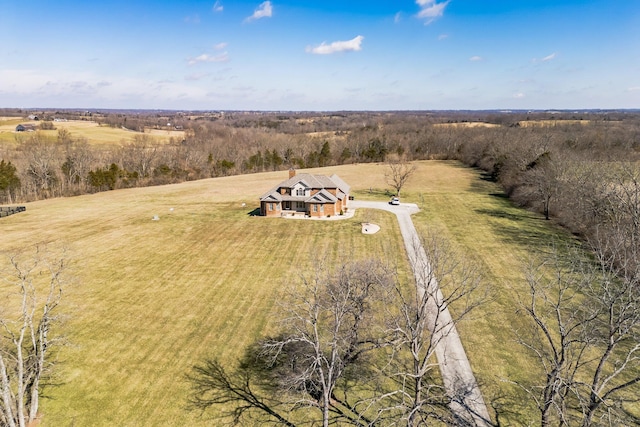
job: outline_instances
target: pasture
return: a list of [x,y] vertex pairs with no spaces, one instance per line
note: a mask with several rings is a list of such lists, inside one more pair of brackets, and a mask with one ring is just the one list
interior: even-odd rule
[[[75,283],[66,291],[62,306],[64,321],[57,331],[64,333],[66,344],[56,350],[58,386],[47,388],[41,406],[42,426],[67,426],[210,425],[210,421],[184,409],[189,386],[184,376],[192,365],[211,355],[230,362],[239,357],[245,345],[275,327],[282,286],[293,281],[321,255],[339,262],[347,258],[366,258],[384,253],[395,258],[402,272],[408,269],[395,216],[381,211],[359,210],[353,219],[325,221],[270,219],[249,215],[258,205],[258,197],[288,176],[286,171],[201,180],[166,186],[120,190],[70,198],[46,200],[27,204],[27,212],[0,219],[0,252],[8,253],[43,241],[67,245]],[[422,211],[412,218],[418,230],[432,229],[452,240],[452,245],[481,265],[490,299],[458,327],[462,340],[487,402],[501,395],[523,402],[516,389],[502,379],[521,379],[537,371],[515,342],[511,328],[522,320],[515,314],[515,294],[527,290],[521,276],[522,264],[554,238],[569,238],[537,215],[513,207],[494,183],[483,180],[479,172],[454,162],[423,161],[403,191],[403,201],[417,203]],[[312,173],[337,174],[352,186],[352,193],[359,199],[387,200],[383,164],[362,164],[304,170]],[[367,221],[382,226],[376,235],[362,235],[360,223]]]
[[[100,124],[94,121],[74,120],[67,121],[53,122],[56,130],[40,130],[39,132],[46,136],[54,138],[57,136],[58,129],[64,129],[68,130],[73,138],[85,138],[89,144],[100,146],[110,146],[116,144],[132,142],[136,135],[142,135],[142,133],[121,128],[116,128]],[[30,124],[38,127],[41,122],[25,120],[17,118],[0,118],[0,142],[15,142],[28,137],[31,132],[15,132],[15,127],[19,124]],[[144,134],[148,135],[155,141],[159,143],[167,143],[172,138],[180,139],[184,138],[184,131],[151,129],[146,129]]]

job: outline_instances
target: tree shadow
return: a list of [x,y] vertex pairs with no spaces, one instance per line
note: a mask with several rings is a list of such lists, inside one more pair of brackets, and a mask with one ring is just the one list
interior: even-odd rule
[[258,206],[258,208],[255,208],[247,213],[248,216],[260,216],[261,214],[261,210]]
[[494,234],[507,244],[539,250],[539,249],[548,247],[551,242],[564,240],[563,232],[544,219],[524,214],[512,213],[499,210],[488,210],[477,210],[478,213],[490,216],[501,221],[490,221]]
[[477,209],[473,211],[482,215],[487,215],[495,218],[506,219],[513,221],[519,222],[528,219],[532,219],[531,217],[519,214],[509,212],[499,209]]
[[496,175],[485,171],[481,171],[480,174],[480,179],[484,181],[492,182],[493,183],[497,183]]

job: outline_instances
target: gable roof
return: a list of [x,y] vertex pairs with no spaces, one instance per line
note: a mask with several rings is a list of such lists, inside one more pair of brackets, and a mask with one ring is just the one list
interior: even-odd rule
[[[313,202],[320,203],[335,202],[339,199],[344,199],[345,195],[349,193],[351,187],[335,174],[330,177],[323,175],[315,175],[307,173],[300,173],[282,182],[260,197],[260,201],[281,201],[285,199],[292,199],[303,201],[298,197],[280,195],[280,188],[294,188],[298,183],[308,188],[322,190],[304,201],[311,202],[313,197],[322,193],[316,201],[314,198]],[[337,189],[337,198],[324,189]]]
[[350,191],[350,186],[343,181],[337,174],[332,174],[334,175],[331,175],[330,179],[337,184],[337,188],[343,192],[343,193],[348,194]]
[[338,199],[326,190],[322,189],[307,199],[306,198],[305,202],[310,203],[335,203]]
[[18,124],[15,130],[18,131],[35,131],[36,129],[36,127],[32,124]]
[[279,202],[283,200],[283,199],[279,192],[275,191],[271,191],[273,192],[266,193],[262,196],[260,197],[261,201],[265,201],[269,202],[270,201],[274,201]]
[[322,175],[314,175],[306,173],[300,173],[280,183],[278,187],[293,188],[297,183],[302,183],[310,188],[322,189],[320,188],[337,188],[336,183],[326,176]]

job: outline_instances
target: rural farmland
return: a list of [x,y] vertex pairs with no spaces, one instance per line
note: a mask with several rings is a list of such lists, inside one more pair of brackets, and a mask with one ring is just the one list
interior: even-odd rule
[[[137,132],[120,127],[119,128],[102,125],[94,121],[88,120],[71,120],[69,121],[58,121],[52,122],[55,129],[47,130],[40,130],[41,134],[46,137],[51,137],[55,139],[60,129],[64,129],[75,137],[84,139],[96,146],[110,146],[116,143],[131,143],[136,135],[147,135],[155,141],[164,143],[168,142],[172,138],[180,139],[184,138],[184,131],[171,129],[147,129],[143,132]],[[0,142],[7,143],[14,143],[18,140],[22,139],[26,139],[27,135],[20,135],[20,133],[15,131],[16,126],[20,124],[27,124],[37,128],[41,122],[35,121],[25,120],[13,117],[0,117]]]
[[[68,246],[73,283],[64,297],[62,326],[65,344],[56,349],[56,386],[48,387],[41,405],[42,425],[208,425],[207,417],[185,409],[189,386],[184,376],[192,365],[211,355],[230,362],[241,356],[242,348],[274,328],[279,309],[276,303],[285,284],[290,283],[320,255],[339,261],[342,257],[367,258],[382,253],[392,256],[404,278],[408,270],[397,225],[391,213],[360,209],[353,219],[330,221],[268,219],[249,215],[257,206],[258,195],[283,179],[286,172],[269,172],[154,187],[119,190],[70,198],[46,200],[26,204],[28,211],[2,219],[1,252],[6,253],[40,243]],[[481,266],[489,300],[458,326],[462,340],[486,401],[508,395],[518,421],[534,418],[533,407],[516,408],[514,402],[523,402],[518,389],[503,379],[522,380],[539,373],[525,350],[515,345],[512,327],[521,322],[514,309],[515,294],[526,290],[521,267],[551,239],[571,239],[539,216],[512,206],[494,184],[480,179],[480,173],[455,162],[417,161],[417,173],[403,192],[405,201],[417,203],[421,210],[413,219],[418,230],[435,230]],[[360,164],[308,170],[313,173],[337,173],[352,186],[356,199],[385,200],[384,164]],[[360,222],[374,222],[382,227],[376,235],[362,235]],[[339,245],[333,236],[342,235]]]

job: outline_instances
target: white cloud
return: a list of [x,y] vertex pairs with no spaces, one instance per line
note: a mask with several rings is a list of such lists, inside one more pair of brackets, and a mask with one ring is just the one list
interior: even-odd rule
[[[205,95],[210,85],[214,75],[194,74],[177,79],[155,79],[147,77],[129,77],[125,75],[111,75],[95,74],[85,71],[81,72],[19,69],[0,69],[0,98],[9,105],[36,105],[63,108],[87,108],[91,107],[108,108],[153,108],[182,108],[186,109],[199,105],[204,109],[211,105],[211,100]],[[215,72],[222,73],[224,68]],[[237,106],[240,110],[240,104],[231,104]]]
[[219,0],[217,0],[214,4],[212,8],[213,12],[222,12],[224,8],[222,4]]
[[635,87],[630,87],[626,90],[629,92],[633,92],[640,91],[640,86],[633,86]]
[[438,36],[438,40],[444,40],[448,38],[450,36],[447,34],[442,34]]
[[521,92],[517,93],[516,92],[513,96],[513,98],[518,99],[520,99],[525,98],[525,94]]
[[359,35],[354,38],[350,40],[344,41],[336,41],[329,44],[323,42],[319,45],[315,47],[308,46],[305,50],[309,53],[318,54],[330,54],[339,52],[350,51],[360,51],[361,47],[362,41],[365,37]]
[[402,18],[402,12],[397,12],[394,17],[394,23],[398,23],[401,22]]
[[221,50],[225,49],[228,45],[228,43],[224,42],[222,42],[215,45],[214,44],[214,49],[217,50]]
[[475,62],[480,61],[484,60],[483,59],[482,57],[478,56],[473,56],[469,58],[469,61]]
[[200,22],[200,18],[197,14],[192,16],[188,16],[184,18],[184,22],[188,24],[199,24]]
[[438,0],[416,0],[416,4],[421,8],[417,15],[418,19],[425,19],[425,25],[428,25],[436,19],[443,16],[444,10],[448,4],[449,4],[450,0],[438,3]]
[[273,8],[270,0],[265,2],[261,3],[258,7],[250,17],[246,18],[246,21],[251,21],[267,17],[271,17],[273,12]]
[[548,62],[553,60],[557,57],[557,53],[555,52],[542,58],[533,58],[532,61],[533,63],[544,62]]
[[224,62],[226,62],[229,60],[228,52],[224,52],[219,55],[210,55],[206,53],[198,56],[194,58],[189,58],[188,65],[194,65],[200,63]]

